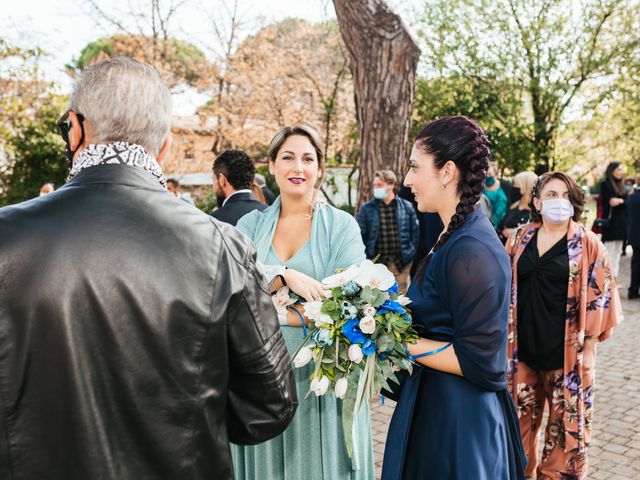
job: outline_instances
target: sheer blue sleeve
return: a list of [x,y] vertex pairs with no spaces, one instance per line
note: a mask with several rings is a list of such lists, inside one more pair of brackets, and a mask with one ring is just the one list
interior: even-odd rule
[[454,347],[464,377],[471,382],[487,390],[498,391],[506,388],[507,346],[510,279],[510,270],[506,253],[490,246],[471,236],[465,236],[456,239],[448,250],[446,258],[442,263],[439,274],[445,276],[446,280],[437,284],[447,287],[447,291],[440,294],[450,308],[454,330]]

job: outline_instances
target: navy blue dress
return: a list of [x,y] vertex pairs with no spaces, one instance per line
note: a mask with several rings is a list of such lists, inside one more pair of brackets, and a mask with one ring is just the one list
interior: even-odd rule
[[478,208],[433,256],[422,281],[414,281],[409,290],[413,317],[422,337],[447,342],[452,340],[464,377],[420,366],[401,379],[401,384],[390,396],[398,401],[390,426],[385,451],[382,480],[408,479],[413,480],[507,480],[524,479],[526,460],[521,442],[517,416],[511,398],[506,389],[508,308],[511,280],[511,269],[507,254],[490,222]]

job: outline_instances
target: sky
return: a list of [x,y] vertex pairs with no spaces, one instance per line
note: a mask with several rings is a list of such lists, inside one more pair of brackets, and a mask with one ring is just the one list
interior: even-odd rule
[[[46,78],[55,82],[63,93],[71,92],[73,81],[65,72],[65,65],[71,62],[90,41],[117,33],[117,28],[101,20],[87,1],[71,0],[62,3],[51,0],[15,0],[10,2],[4,2],[0,19],[0,31],[3,37],[23,48],[41,47],[46,53],[40,64]],[[331,0],[239,0],[240,11],[246,24],[245,35],[255,32],[261,23],[265,24],[288,17],[295,17],[315,22],[336,18]],[[211,59],[216,55],[210,48],[215,42],[210,18],[214,17],[220,19],[225,0],[163,0],[160,4],[166,6],[185,1],[172,23],[172,33],[176,37],[193,43],[204,51]],[[129,4],[145,9],[144,5],[150,4],[150,0],[94,0],[98,7],[118,18],[122,18],[132,31],[138,31]],[[178,115],[191,115],[197,106],[206,100],[206,96],[191,90],[182,93],[174,99],[174,112]],[[387,2],[393,9],[400,9],[415,0],[391,0]],[[232,0],[226,0],[226,4],[232,4]]]

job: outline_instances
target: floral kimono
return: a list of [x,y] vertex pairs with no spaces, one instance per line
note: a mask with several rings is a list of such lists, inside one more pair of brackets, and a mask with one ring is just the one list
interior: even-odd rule
[[[562,409],[562,422],[559,441],[565,452],[572,452],[583,457],[590,440],[595,372],[596,341],[603,341],[611,335],[613,327],[620,323],[622,316],[620,300],[615,278],[612,272],[609,257],[603,245],[593,233],[586,230],[581,224],[571,221],[567,235],[569,264],[569,276],[565,330],[564,362],[563,375],[559,379],[557,391],[554,395],[554,404]],[[519,400],[523,398],[521,390],[527,385],[514,385],[514,378],[519,366],[518,353],[517,322],[518,280],[517,267],[519,258],[540,227],[541,223],[533,223],[523,226],[513,233],[506,245],[511,261],[513,271],[509,323],[508,353],[509,359],[508,378],[510,391],[517,409],[520,414]]]

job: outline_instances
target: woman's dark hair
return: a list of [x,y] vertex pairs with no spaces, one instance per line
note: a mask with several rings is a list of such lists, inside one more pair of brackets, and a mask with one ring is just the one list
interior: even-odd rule
[[481,197],[487,172],[491,158],[490,151],[490,143],[484,131],[474,120],[464,116],[449,116],[441,118],[430,123],[420,131],[415,141],[415,146],[434,157],[434,165],[438,170],[443,168],[448,161],[454,162],[460,173],[457,188],[460,198],[455,214],[451,218],[446,231],[441,235],[428,256],[423,259],[416,272],[416,277],[422,278],[432,255],[445,244],[450,237],[464,222],[467,216],[474,211],[476,205]]
[[573,220],[579,222],[583,212],[585,200],[585,196],[583,192],[576,182],[569,176],[562,172],[550,172],[540,176],[536,182],[534,189],[533,196],[530,203],[531,215],[532,222],[541,223],[542,219],[540,212],[536,210],[533,200],[534,197],[540,199],[541,192],[546,184],[553,179],[561,180],[567,187],[569,194],[569,202],[573,205],[574,211]]
[[616,194],[624,197],[628,193],[624,187],[624,183],[622,179],[617,179],[613,176],[613,172],[622,164],[619,162],[614,162],[609,163],[607,167],[605,175],[605,182],[607,182]]

